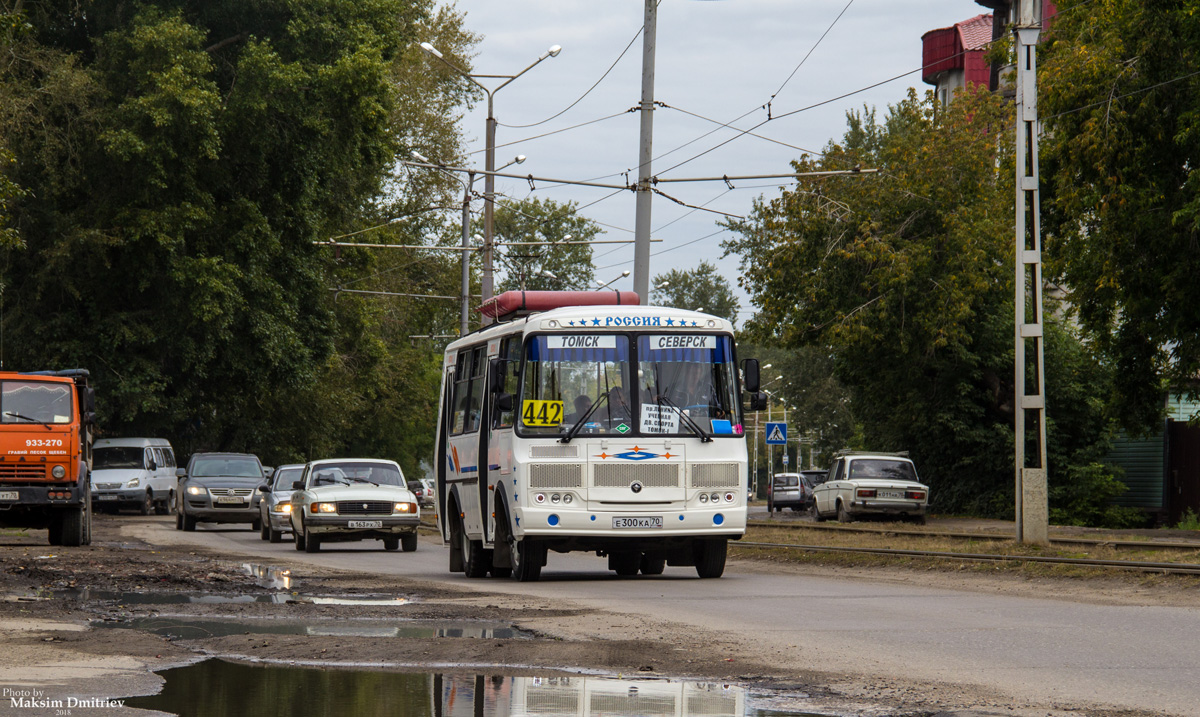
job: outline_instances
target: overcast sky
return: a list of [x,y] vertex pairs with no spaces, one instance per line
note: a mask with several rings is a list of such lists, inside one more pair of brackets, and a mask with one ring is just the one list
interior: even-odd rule
[[[658,10],[655,99],[671,107],[655,111],[652,170],[658,177],[683,178],[787,173],[790,161],[805,150],[816,152],[844,133],[846,111],[874,105],[883,114],[888,104],[901,100],[909,87],[929,88],[920,80],[921,34],[989,11],[972,0],[662,0]],[[638,105],[641,89],[643,0],[458,0],[454,5],[466,14],[466,27],[482,36],[474,71],[483,74],[516,74],[556,43],[564,48],[558,57],[548,59],[495,94],[498,166],[523,153],[528,160],[507,170],[544,177],[622,184],[636,181],[639,133]],[[651,275],[695,267],[702,260],[713,262],[736,289],[738,258],[722,258],[721,241],[731,236],[717,225],[721,215],[690,209],[655,196],[652,225]],[[533,193],[527,181],[498,178],[496,192],[515,199],[533,196],[588,205],[580,213],[602,224],[605,239],[633,239],[636,200],[633,192],[536,183]],[[688,204],[738,215],[747,215],[756,196],[775,197],[783,180],[734,181],[732,190],[722,181],[658,185],[663,191]],[[633,245],[596,246],[594,254],[597,278],[605,281],[632,267]],[[482,102],[463,119],[473,166],[483,168],[486,104]],[[746,130],[766,119],[769,100],[773,116],[828,102],[765,125],[724,145],[739,133],[719,126],[724,122]],[[842,99],[836,99],[909,71],[902,78]],[[738,289],[745,321],[751,308],[745,294]],[[613,284],[613,288],[632,289],[632,275]],[[611,72],[589,92],[615,62]]]

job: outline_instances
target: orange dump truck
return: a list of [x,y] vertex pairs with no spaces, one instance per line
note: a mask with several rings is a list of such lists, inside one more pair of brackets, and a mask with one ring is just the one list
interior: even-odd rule
[[0,371],[0,528],[47,528],[51,545],[77,546],[90,543],[92,510],[89,491],[94,413],[94,391],[88,385],[88,371],[81,369],[24,373]]

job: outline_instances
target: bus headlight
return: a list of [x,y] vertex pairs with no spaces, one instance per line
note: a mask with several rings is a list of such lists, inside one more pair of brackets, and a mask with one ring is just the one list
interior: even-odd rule
[[568,493],[563,495],[563,504],[570,504],[573,502],[573,498],[572,494]]
[[708,495],[706,494],[700,494],[699,497],[699,501],[702,503],[707,503],[709,499]]
[[720,500],[719,494],[713,492],[710,496],[710,501],[714,503],[716,503]]
[[60,465],[57,465],[52,468],[51,473],[54,478],[59,479],[64,478],[66,474],[66,470],[64,466]]
[[561,495],[556,493],[551,495],[551,499],[550,499],[552,504],[556,504],[560,503],[561,499]]

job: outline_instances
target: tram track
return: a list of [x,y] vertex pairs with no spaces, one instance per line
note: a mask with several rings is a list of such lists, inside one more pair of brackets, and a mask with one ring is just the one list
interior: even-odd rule
[[[1013,536],[1009,535],[968,531],[938,531],[885,528],[875,528],[841,525],[827,525],[808,522],[790,522],[748,521],[748,527],[790,530],[807,530],[931,538],[1014,542]],[[1183,550],[1200,551],[1200,542],[1176,541],[1104,539],[1053,536],[1048,539],[1051,545],[1100,548],[1158,550]]]
[[813,552],[831,552],[925,558],[979,562],[1017,562],[1111,568],[1161,574],[1200,575],[1200,564],[1115,560],[1018,555],[896,549],[756,542],[737,541],[736,546],[803,550]]

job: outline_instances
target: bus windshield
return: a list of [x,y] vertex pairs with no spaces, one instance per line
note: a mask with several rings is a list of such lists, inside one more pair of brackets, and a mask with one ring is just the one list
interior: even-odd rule
[[614,334],[571,334],[567,335],[542,335],[531,337],[527,342],[524,380],[519,409],[521,429],[524,433],[538,435],[565,433],[583,419],[590,409],[595,408],[577,433],[612,433],[623,435],[634,432],[632,399],[627,389],[630,385],[629,342],[626,336]]
[[741,435],[740,407],[731,337],[710,334],[690,335],[683,334],[640,335],[637,344],[641,410],[639,428],[645,434],[694,435],[693,424],[704,432],[719,435]]
[[527,341],[520,410],[520,430],[527,435],[552,435],[575,430],[575,434],[660,435],[692,436],[703,435],[741,435],[740,410],[731,337],[715,335],[638,335],[636,346],[636,376],[631,369],[630,340],[625,334],[537,335]]

